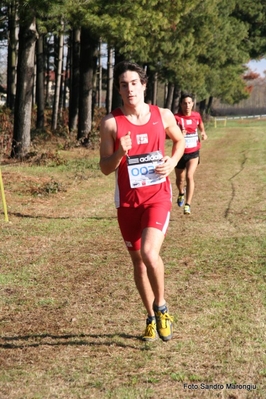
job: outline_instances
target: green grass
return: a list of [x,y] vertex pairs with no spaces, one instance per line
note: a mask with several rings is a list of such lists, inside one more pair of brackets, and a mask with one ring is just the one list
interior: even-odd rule
[[[0,329],[0,398],[22,399],[107,399],[184,399],[189,398],[264,399],[266,392],[265,288],[266,272],[266,223],[265,152],[266,146],[265,121],[235,122],[231,126],[208,128],[208,140],[202,144],[201,161],[196,173],[196,185],[191,217],[186,217],[174,202],[168,232],[161,252],[165,265],[166,297],[175,320],[174,339],[168,342],[143,343],[139,338],[144,328],[146,315],[133,282],[132,266],[118,229],[113,201],[114,176],[103,176],[98,169],[98,152],[79,148],[66,151],[49,150],[49,156],[42,157],[40,149],[34,160],[23,164],[7,164],[2,167],[2,172],[8,209],[9,223],[4,222],[4,213],[0,213],[1,242],[0,255]],[[227,384],[255,384],[257,389],[201,389],[200,385]],[[174,201],[177,195],[172,174]],[[40,165],[38,160],[46,158],[46,165]],[[185,384],[198,386],[198,389],[188,388]]]

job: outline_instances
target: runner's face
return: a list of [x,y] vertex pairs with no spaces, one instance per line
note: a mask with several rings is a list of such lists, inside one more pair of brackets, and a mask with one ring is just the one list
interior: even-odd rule
[[190,97],[187,97],[182,100],[181,105],[182,113],[185,115],[190,115],[193,107],[194,103]]
[[131,105],[135,105],[139,103],[144,101],[144,93],[146,88],[146,84],[142,84],[140,80],[140,78],[137,72],[133,71],[127,71],[119,76],[119,92],[121,96],[124,103],[124,104]]

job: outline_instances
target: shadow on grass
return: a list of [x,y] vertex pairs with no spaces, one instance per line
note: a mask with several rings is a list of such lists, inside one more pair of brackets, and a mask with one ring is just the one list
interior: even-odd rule
[[[119,334],[79,334],[75,335],[69,334],[63,335],[41,334],[20,336],[8,337],[1,337],[0,339],[5,342],[0,344],[0,348],[5,349],[20,349],[34,347],[38,347],[43,345],[54,346],[66,345],[73,346],[115,346],[141,350],[146,348],[139,348],[132,345],[129,345],[123,342],[117,342],[121,339],[133,339],[145,343],[141,338],[133,335],[123,334],[125,333]],[[17,341],[25,341],[22,343],[14,343]],[[38,340],[38,342],[29,342],[32,340]],[[93,341],[88,340],[92,339]]]
[[117,219],[117,217],[115,216],[104,217],[96,216],[92,217],[86,216],[81,217],[79,216],[75,217],[71,216],[54,216],[40,215],[36,215],[17,213],[13,213],[9,212],[8,214],[16,217],[23,218],[42,219],[64,220],[73,219],[77,219],[96,220],[108,220]]
[[227,207],[224,214],[225,219],[227,219],[229,215],[231,208],[231,206],[236,194],[235,186],[233,180],[236,177],[245,170],[245,165],[248,159],[245,153],[243,155],[243,161],[242,161],[240,166],[240,170],[230,177],[229,182],[230,180],[231,186],[231,196]]

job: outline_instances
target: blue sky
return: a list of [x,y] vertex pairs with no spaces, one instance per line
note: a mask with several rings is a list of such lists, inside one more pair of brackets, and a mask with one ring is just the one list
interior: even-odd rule
[[266,72],[266,58],[263,59],[259,61],[252,60],[247,64],[250,69],[254,72],[260,73],[261,76],[266,76],[264,72],[265,70]]

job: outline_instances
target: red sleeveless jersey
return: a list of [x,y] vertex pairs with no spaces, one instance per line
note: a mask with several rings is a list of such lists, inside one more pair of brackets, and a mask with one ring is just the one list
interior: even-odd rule
[[[164,157],[165,151],[165,131],[158,106],[150,105],[150,109],[151,115],[149,121],[143,125],[134,125],[125,117],[120,108],[115,109],[112,113],[116,121],[117,129],[115,147],[115,151],[118,149],[121,137],[131,131],[132,147],[128,154],[130,157],[135,155],[146,154],[159,150]],[[137,207],[142,204],[164,203],[165,205],[170,207],[172,195],[171,185],[168,176],[164,182],[157,184],[143,187],[131,188],[127,163],[127,156],[124,156],[115,172],[116,176],[115,201],[116,208],[123,207]]]
[[198,126],[202,121],[201,115],[198,112],[192,111],[190,116],[181,114],[183,113],[178,113],[174,115],[177,122],[177,123],[182,131],[184,128],[187,132],[185,139],[186,145],[184,153],[186,154],[191,153],[197,151],[201,148],[201,142],[199,141],[197,127],[198,129]]

